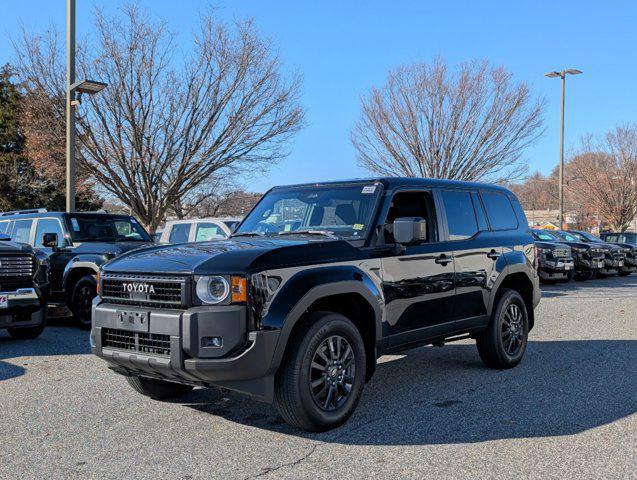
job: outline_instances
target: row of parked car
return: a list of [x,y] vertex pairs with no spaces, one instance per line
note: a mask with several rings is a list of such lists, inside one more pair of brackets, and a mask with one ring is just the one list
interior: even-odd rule
[[35,338],[42,332],[49,306],[68,309],[80,327],[90,330],[92,301],[97,294],[97,275],[101,266],[108,261],[131,250],[159,243],[180,243],[213,240],[227,238],[239,222],[239,218],[215,218],[167,222],[160,236],[154,240],[133,216],[102,213],[77,213],[49,212],[43,208],[0,213],[0,328],[6,328],[14,338]]
[[572,280],[583,281],[596,277],[605,277],[613,275],[626,276],[637,271],[637,233],[625,232],[620,233],[610,232],[605,232],[598,237],[588,232],[573,230],[564,231],[558,230],[533,229],[532,233],[536,247],[540,280],[545,283],[567,282]]

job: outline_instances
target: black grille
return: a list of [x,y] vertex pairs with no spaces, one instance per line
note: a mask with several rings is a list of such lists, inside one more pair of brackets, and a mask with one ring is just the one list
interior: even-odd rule
[[114,329],[102,328],[102,347],[120,350],[132,351],[144,354],[162,356],[170,356],[170,335],[156,334],[141,332],[136,332]]
[[160,308],[171,308],[178,309],[186,305],[186,289],[188,277],[132,274],[103,274],[101,282],[101,297],[110,302],[118,304],[145,306]]
[[570,257],[571,253],[570,249],[560,248],[555,248],[552,252],[553,257],[557,258],[561,258]]
[[0,255],[0,282],[5,278],[32,278],[34,271],[34,258],[30,255]]

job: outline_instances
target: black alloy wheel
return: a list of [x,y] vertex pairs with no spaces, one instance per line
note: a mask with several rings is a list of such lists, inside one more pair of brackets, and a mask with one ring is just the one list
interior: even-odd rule
[[92,276],[88,275],[81,278],[76,284],[73,292],[71,309],[76,321],[80,327],[85,330],[89,330],[91,327],[92,303],[97,294],[97,286],[95,278]]
[[522,313],[519,306],[514,303],[510,303],[507,307],[504,313],[504,317],[502,321],[501,334],[501,339],[505,352],[511,357],[517,356],[522,346],[524,339],[524,329]]
[[334,411],[346,403],[353,389],[356,365],[354,352],[347,340],[340,335],[334,335],[327,338],[319,345],[314,354],[310,368],[309,385],[314,401],[319,408],[326,411]]

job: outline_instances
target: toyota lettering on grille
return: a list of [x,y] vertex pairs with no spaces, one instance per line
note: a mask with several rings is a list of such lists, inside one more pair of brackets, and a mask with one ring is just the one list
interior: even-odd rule
[[122,283],[123,291],[130,293],[140,293],[153,294],[155,293],[154,286],[150,284],[144,283],[133,282],[131,283]]

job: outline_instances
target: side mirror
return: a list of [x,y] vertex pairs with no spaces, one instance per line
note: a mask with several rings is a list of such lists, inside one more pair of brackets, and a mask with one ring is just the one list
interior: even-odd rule
[[42,244],[44,247],[53,248],[53,249],[57,248],[58,244],[58,237],[57,233],[44,233],[43,235]]
[[396,219],[393,224],[393,236],[397,243],[402,244],[409,244],[419,242],[427,241],[427,221],[419,217],[402,217]]

